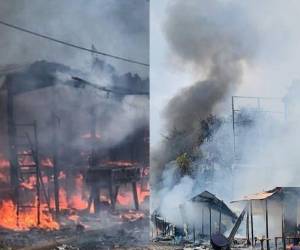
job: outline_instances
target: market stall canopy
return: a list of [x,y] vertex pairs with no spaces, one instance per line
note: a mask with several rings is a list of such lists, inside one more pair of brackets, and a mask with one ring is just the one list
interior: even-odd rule
[[232,201],[231,203],[241,202],[248,201],[263,200],[273,198],[279,198],[280,195],[284,195],[291,194],[300,195],[300,187],[277,187],[273,189],[268,191],[263,191],[258,193],[247,195],[242,198],[241,199]]

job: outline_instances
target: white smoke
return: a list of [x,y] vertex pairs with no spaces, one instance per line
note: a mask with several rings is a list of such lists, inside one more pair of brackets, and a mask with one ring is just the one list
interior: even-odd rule
[[[255,116],[246,104],[243,109],[244,114],[252,114],[251,118],[253,122],[248,128],[241,131],[242,142],[237,146],[240,153],[239,163],[234,160],[232,118],[230,112],[223,112],[231,109],[231,96],[236,94],[241,95],[250,95],[276,97],[283,98],[289,90],[288,87],[294,78],[298,78],[298,69],[299,58],[291,53],[299,48],[294,44],[299,42],[299,34],[296,24],[299,16],[294,11],[299,8],[299,2],[292,1],[290,6],[283,1],[268,1],[263,4],[257,1],[240,4],[236,1],[217,1],[218,8],[223,10],[217,15],[206,12],[211,20],[221,20],[227,7],[232,10],[229,20],[234,20],[235,11],[233,6],[237,3],[241,8],[240,13],[249,18],[248,23],[259,26],[254,35],[258,35],[260,43],[255,49],[255,58],[250,60],[250,64],[242,68],[244,73],[239,80],[240,85],[236,90],[225,93],[223,97],[226,101],[219,100],[209,112],[220,116],[221,112],[225,120],[222,125],[213,135],[212,140],[205,141],[198,149],[202,156],[193,161],[193,166],[198,170],[193,175],[188,185],[181,179],[169,174],[170,169],[166,166],[162,167],[164,180],[157,191],[154,187],[152,209],[158,208],[159,212],[167,217],[171,206],[179,206],[179,203],[186,202],[194,195],[206,189],[228,203],[245,195],[271,189],[277,186],[299,186],[297,179],[297,171],[300,160],[298,151],[300,135],[298,129],[300,124],[299,112],[288,112],[287,119],[284,118],[284,109],[281,100],[267,105],[266,110],[278,110],[278,105],[282,107],[279,114],[263,112]],[[211,9],[215,2],[206,5],[194,1],[185,4],[192,6],[192,11],[183,11],[181,15],[197,12],[198,19],[205,20],[196,8]],[[178,44],[190,56],[198,54],[195,46],[191,46],[187,43],[182,42]],[[293,109],[298,110],[300,93],[294,86],[290,92],[294,94],[294,101],[291,105]],[[287,10],[291,8],[292,18],[280,18],[280,10]],[[182,197],[176,197],[172,205],[165,202],[170,196],[175,195],[174,190]],[[203,164],[203,160],[209,159],[216,154],[221,161],[214,160],[209,164]],[[212,176],[207,176],[204,171],[207,165],[214,170]],[[195,27],[184,32],[195,32],[194,38],[202,30]],[[268,9],[273,15],[265,21],[263,12]],[[181,60],[184,66],[190,67],[191,61]],[[196,116],[198,108],[197,103],[193,103],[189,106],[194,106]],[[224,31],[232,24],[224,21]],[[255,218],[257,225],[263,225],[263,221],[259,222],[259,218]],[[240,39],[246,38],[238,33],[233,33]],[[252,39],[250,34],[248,42],[255,43],[256,39]],[[185,36],[179,31],[178,35],[184,41]],[[177,223],[176,217],[172,216],[171,222]],[[270,230],[275,234],[276,225]],[[273,220],[276,216],[276,211],[271,216]],[[284,41],[287,34],[290,40]],[[201,53],[197,59],[201,62]],[[233,50],[239,46],[232,45]],[[173,164],[174,169],[179,168]],[[166,193],[160,193],[163,189]],[[162,204],[169,206],[159,206]],[[179,22],[180,18],[175,21]]]

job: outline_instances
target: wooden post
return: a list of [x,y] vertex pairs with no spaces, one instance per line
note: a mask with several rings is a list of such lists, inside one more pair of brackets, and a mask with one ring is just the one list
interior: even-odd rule
[[55,87],[53,87],[52,102],[52,134],[53,132],[52,140],[52,144],[53,164],[53,170],[54,190],[54,196],[55,210],[57,220],[59,217],[60,206],[59,199],[59,182],[58,177],[59,173],[58,164],[58,148],[57,137],[58,139],[57,130],[57,126],[58,118],[55,113],[56,111],[56,91]]
[[219,233],[221,233],[221,227],[222,215],[222,211],[220,207],[219,214]]
[[97,184],[93,184],[95,185],[93,193],[94,197],[93,196],[94,204],[94,209],[95,213],[99,213],[101,209],[100,205],[101,203],[100,198],[101,190],[100,192],[100,188]]
[[202,209],[201,224],[201,233],[203,237],[204,234],[204,208],[202,205]]
[[246,220],[246,231],[247,245],[250,245],[250,237],[249,222],[249,211],[250,207],[248,203],[248,206]]
[[14,96],[11,84],[7,84],[7,101],[6,105],[7,111],[7,124],[8,140],[9,150],[10,172],[10,181],[11,187],[13,191],[15,201],[19,202],[18,201],[18,187],[19,183],[18,178],[18,167],[16,147],[16,131],[14,117]]
[[93,203],[94,207],[94,213],[96,213],[100,211],[100,188],[96,185],[98,184],[92,183],[91,185],[90,194],[88,202],[88,212],[90,212]]
[[195,225],[193,223],[193,242],[195,243],[196,236],[195,229]]
[[136,211],[137,210],[139,210],[139,204],[138,197],[137,193],[136,182],[132,182],[132,189],[134,201]]
[[251,230],[251,242],[252,246],[256,245],[254,243],[254,235],[253,220],[253,207],[252,200],[250,200],[250,214]]
[[115,195],[113,191],[113,187],[112,180],[110,180],[109,187],[109,192],[111,203],[111,207],[113,211],[115,208]]
[[117,201],[117,198],[119,190],[119,186],[118,184],[115,188],[114,199],[116,204]]
[[37,210],[37,225],[40,225],[40,181],[42,181],[42,179],[40,179],[39,156],[39,151],[37,131],[37,124],[35,120],[33,125],[34,127],[34,134],[35,148],[32,150],[35,150],[34,155],[35,153],[34,161],[35,159],[36,169],[36,192]]
[[97,167],[96,166],[97,162],[96,151],[96,128],[97,124],[96,113],[95,106],[92,106],[91,109],[90,113],[91,115],[91,129],[90,134],[91,132],[91,151],[90,160],[90,164],[89,164],[91,168]]
[[210,238],[211,240],[212,232],[212,216],[211,207],[209,204],[209,232]]
[[54,193],[55,209],[57,219],[59,216],[60,207],[59,198],[59,182],[58,177],[59,173],[58,164],[58,156],[57,158],[58,153],[57,132],[55,115],[53,113],[53,134],[52,141],[53,153],[53,167],[54,185]]
[[266,219],[265,217],[266,223],[266,240],[267,250],[271,249],[270,248],[269,241],[269,234],[268,219],[268,201],[269,200],[265,199],[265,213]]

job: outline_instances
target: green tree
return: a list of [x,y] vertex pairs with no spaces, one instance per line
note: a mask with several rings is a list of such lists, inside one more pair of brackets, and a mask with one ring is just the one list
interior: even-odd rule
[[187,175],[191,174],[191,159],[187,153],[183,153],[176,158],[176,162],[180,169],[182,175]]

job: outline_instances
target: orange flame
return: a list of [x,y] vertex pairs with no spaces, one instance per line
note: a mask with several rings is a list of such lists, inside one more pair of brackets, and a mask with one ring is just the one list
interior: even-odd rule
[[88,203],[85,199],[84,200],[82,196],[83,184],[83,176],[80,174],[76,176],[75,183],[75,191],[73,195],[71,197],[69,203],[70,207],[80,210],[86,209],[88,207]]
[[[0,227],[4,228],[18,231],[19,230],[28,230],[31,228],[36,227],[37,221],[36,208],[31,208],[26,211],[21,211],[17,219],[16,207],[11,200],[7,201],[2,201],[0,204]],[[59,225],[52,217],[49,213],[43,212],[41,214],[41,223],[37,226],[38,228],[55,230],[59,229]],[[42,206],[42,210],[44,210],[46,206]]]
[[1,153],[0,155],[0,168],[8,168],[10,166],[10,162],[6,159],[4,157]]
[[0,182],[7,183],[9,180],[8,176],[0,172]]
[[[117,197],[117,200],[119,204],[125,206],[129,206],[133,201],[132,193],[130,192],[127,192],[123,193],[119,193]],[[141,185],[137,185],[137,188],[138,200],[140,204],[144,202],[145,198],[149,196],[149,192],[148,190],[146,191],[142,190]]]

